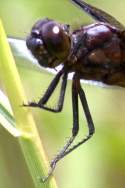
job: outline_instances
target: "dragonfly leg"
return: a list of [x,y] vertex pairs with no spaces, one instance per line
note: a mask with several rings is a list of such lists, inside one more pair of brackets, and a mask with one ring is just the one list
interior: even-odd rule
[[65,152],[63,157],[70,153],[71,152],[84,143],[90,139],[93,135],[95,131],[94,123],[93,122],[89,108],[86,98],[85,94],[80,84],[80,80],[79,82],[79,87],[78,85],[79,89],[79,95],[81,102],[86,118],[88,126],[89,131],[88,134],[88,135],[75,145],[70,148]]
[[24,104],[23,106],[33,107],[37,107],[53,112],[60,112],[62,109],[64,101],[65,93],[67,82],[67,74],[68,76],[67,72],[65,73],[64,74],[62,79],[62,83],[60,91],[60,94],[57,105],[55,108],[46,107],[48,106],[46,104],[47,102],[51,96],[56,87],[59,82],[61,75],[62,77],[63,71],[60,71],[55,77],[50,84],[44,95],[38,102],[39,103],[31,102],[27,103],[29,104]]
[[65,155],[65,153],[66,151],[73,142],[75,138],[78,133],[79,129],[79,119],[78,104],[78,96],[77,83],[74,79],[73,81],[72,88],[72,98],[73,114],[73,122],[72,135],[68,140],[65,145],[56,156],[51,162],[50,167],[51,167],[49,172],[47,176],[41,180],[44,182],[51,176],[56,166],[57,162],[61,160]]

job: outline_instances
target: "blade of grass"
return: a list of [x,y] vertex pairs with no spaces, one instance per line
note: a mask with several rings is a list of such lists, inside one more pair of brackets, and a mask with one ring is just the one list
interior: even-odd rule
[[43,183],[39,181],[39,177],[42,176],[48,172],[48,164],[42,144],[38,134],[37,129],[32,116],[29,110],[30,109],[23,108],[20,106],[26,99],[23,89],[15,63],[9,46],[7,40],[2,24],[1,20],[0,22],[0,75],[2,82],[4,86],[10,102],[14,115],[16,123],[15,125],[18,130],[22,133],[22,136],[18,137],[19,142],[23,153],[27,164],[31,175],[33,180],[34,186],[36,188],[44,188],[42,187],[51,188],[56,188],[57,186],[55,181],[53,177],[47,182],[44,185]]
[[15,120],[13,116],[11,108],[9,102],[7,98],[0,89],[0,123],[9,133],[15,137],[17,137],[21,136],[21,132],[17,129],[15,127]]

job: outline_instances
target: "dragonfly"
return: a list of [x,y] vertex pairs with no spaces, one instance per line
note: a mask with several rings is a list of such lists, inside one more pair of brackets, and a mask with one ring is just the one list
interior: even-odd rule
[[[67,83],[68,76],[72,74],[71,78],[72,80],[72,98],[73,120],[73,124],[72,133],[70,137],[64,146],[51,162],[50,165],[50,170],[47,176],[42,179],[43,183],[52,175],[58,161],[59,161],[74,150],[87,141],[92,137],[95,132],[95,129],[92,117],[90,112],[85,93],[81,85],[80,80],[95,81],[111,86],[116,86],[125,87],[125,27],[118,21],[115,18],[104,11],[89,4],[84,1],[78,0],[70,0],[74,5],[78,7],[84,12],[96,20],[96,23],[80,27],[72,32],[70,30],[70,26],[66,24],[62,24],[48,18],[41,20],[37,21],[33,26],[29,35],[26,40],[27,49],[28,48],[32,55],[33,56],[29,58],[35,58],[34,63],[38,62],[39,66],[45,69],[56,74],[45,93],[38,102],[28,102],[27,104],[23,104],[23,106],[28,107],[36,107],[47,110],[51,112],[57,113],[62,111]],[[79,121],[78,100],[79,98],[86,118],[88,129],[88,135],[75,145],[72,145],[79,131]],[[51,108],[46,104],[51,97],[60,80],[62,79],[60,94],[55,108]],[[53,70],[58,67],[58,72]]]

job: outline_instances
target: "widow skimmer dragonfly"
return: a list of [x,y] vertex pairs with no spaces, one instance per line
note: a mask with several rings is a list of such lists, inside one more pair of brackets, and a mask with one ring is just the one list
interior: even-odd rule
[[[62,111],[67,82],[67,78],[69,73],[73,73],[72,84],[72,96],[73,118],[73,123],[72,134],[71,136],[65,145],[52,161],[50,165],[50,170],[47,176],[42,181],[46,181],[52,174],[57,162],[72,151],[88,140],[92,137],[95,131],[94,125],[88,105],[84,91],[81,86],[80,79],[92,80],[101,82],[108,85],[115,85],[125,87],[125,64],[124,66],[125,58],[125,27],[114,18],[107,13],[80,0],[71,0],[71,2],[78,6],[85,12],[95,19],[97,23],[81,27],[71,33],[68,25],[58,23],[55,21],[47,18],[36,22],[32,28],[31,32],[26,41],[26,45],[38,62],[40,66],[47,68],[52,69],[61,64],[63,66],[56,75],[50,84],[44,95],[38,102],[30,102],[27,104],[23,104],[23,106],[36,107],[44,109],[56,113]],[[86,117],[88,128],[88,135],[75,145],[71,146],[78,133],[79,129],[78,97],[79,97]],[[56,87],[61,77],[62,77],[62,83],[59,97],[56,108],[49,108],[46,104],[50,98]]]

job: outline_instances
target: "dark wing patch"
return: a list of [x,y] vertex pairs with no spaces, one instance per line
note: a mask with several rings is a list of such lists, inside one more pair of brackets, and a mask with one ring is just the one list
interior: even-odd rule
[[109,14],[105,12],[104,11],[97,8],[91,5],[90,5],[83,1],[79,0],[71,0],[73,3],[77,5],[88,14],[96,20],[102,22],[108,23],[117,28],[121,30],[125,30],[125,27],[118,21],[112,16]]

